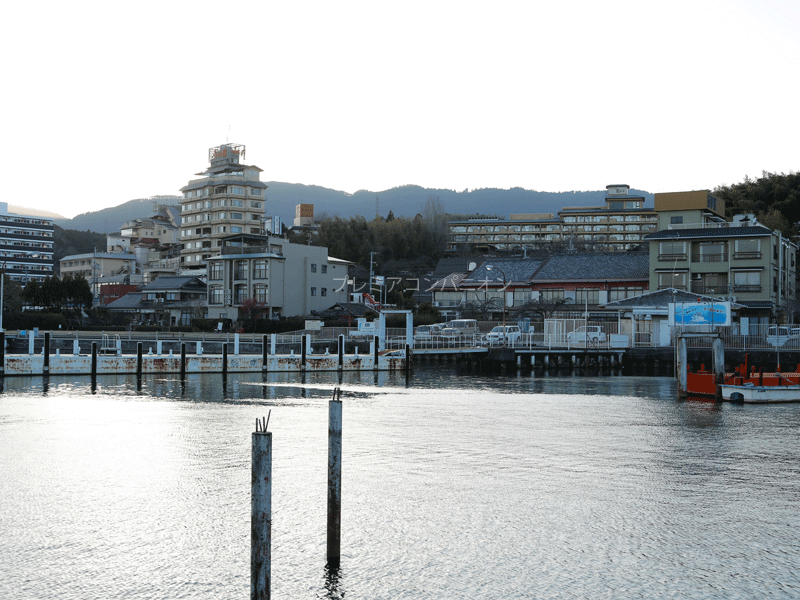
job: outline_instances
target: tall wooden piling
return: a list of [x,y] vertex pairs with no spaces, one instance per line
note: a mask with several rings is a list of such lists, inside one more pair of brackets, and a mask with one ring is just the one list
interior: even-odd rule
[[307,338],[305,334],[301,336],[301,369],[304,370],[306,366]]
[[379,366],[379,337],[374,335],[374,370],[378,370]]
[[[5,332],[0,330],[0,376],[4,376],[5,356]],[[0,278],[2,275],[0,273]]]
[[688,356],[687,347],[687,342],[686,338],[682,336],[678,336],[677,341],[677,364],[678,386],[677,393],[679,398],[684,398],[688,396],[688,370],[687,360]]
[[725,371],[724,368],[724,357],[725,353],[723,340],[718,337],[712,340],[712,355],[715,385],[715,398],[718,402],[722,400],[721,386],[724,382]]
[[262,370],[268,370],[268,351],[267,334],[263,334],[262,339]]
[[96,378],[97,372],[97,342],[92,342],[91,355],[91,376]]
[[340,561],[341,531],[341,470],[342,448],[342,405],[340,397],[341,393],[340,388],[336,387],[333,393],[333,397],[329,403],[328,461],[327,527],[327,556],[328,566],[337,567]]
[[137,357],[136,370],[137,378],[141,378],[142,374],[143,366],[143,346],[142,342],[137,342]]
[[50,332],[45,332],[44,335],[43,360],[43,373],[49,373],[50,361]]
[[228,345],[226,341],[222,345],[222,373],[223,377],[227,377],[228,349]]
[[344,339],[344,335],[339,334],[338,339],[337,347],[338,365],[338,369],[341,370],[343,369],[344,352],[344,346],[345,342]]
[[180,369],[180,379],[185,379],[186,375],[186,343],[181,341]]
[[268,419],[256,420],[256,430],[252,435],[251,512],[251,600],[269,600],[271,596],[271,495],[272,469],[272,440],[271,433],[267,431]]

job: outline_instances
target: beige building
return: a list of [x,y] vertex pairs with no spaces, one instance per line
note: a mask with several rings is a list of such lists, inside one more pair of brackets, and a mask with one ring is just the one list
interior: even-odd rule
[[137,270],[137,259],[135,254],[122,252],[111,253],[107,252],[97,252],[77,255],[64,256],[59,262],[60,274],[61,278],[68,275],[84,277],[90,284],[94,297],[98,298],[100,291],[100,286],[104,284],[120,283],[127,284],[138,282],[130,280]]
[[285,238],[255,235],[242,235],[225,238],[219,255],[208,258],[208,318],[230,318],[234,320],[245,316],[240,309],[250,301],[257,304],[263,318],[306,316],[326,310],[338,302],[347,302],[347,282],[349,262],[329,257],[327,248],[287,242]]
[[730,300],[745,307],[740,317],[744,332],[749,325],[765,325],[781,315],[792,321],[797,312],[796,275],[797,245],[777,232],[757,223],[753,215],[738,215],[730,222],[726,221],[724,202],[705,190],[655,194],[655,204],[659,225],[658,231],[648,236],[650,248],[650,291],[673,289]]
[[240,162],[245,158],[245,145],[227,143],[209,150],[209,167],[199,174],[199,179],[192,180],[182,188],[180,242],[182,246],[180,260],[182,269],[186,272],[205,270],[207,259],[219,255],[223,238],[235,234],[261,234],[267,185],[260,181],[261,168]]
[[657,229],[657,216],[654,210],[644,207],[644,197],[630,195],[630,186],[623,184],[608,185],[605,206],[564,208],[556,215],[547,213],[537,214],[512,214],[509,219],[473,219],[448,223],[448,239],[447,248],[449,252],[458,252],[463,250],[517,252],[552,248],[556,244],[561,244],[566,249],[600,251],[624,251],[641,248],[645,244],[644,237]]

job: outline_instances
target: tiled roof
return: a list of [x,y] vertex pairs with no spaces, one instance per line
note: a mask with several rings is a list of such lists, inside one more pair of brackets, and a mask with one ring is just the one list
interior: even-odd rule
[[767,228],[759,226],[747,226],[743,227],[703,228],[661,230],[644,236],[644,240],[657,239],[667,239],[704,238],[717,237],[717,238],[740,237],[767,236],[772,234],[771,230]]
[[462,285],[476,285],[499,284],[515,282],[528,282],[543,264],[543,259],[525,258],[493,258],[491,259],[483,259],[482,263],[462,280]]
[[141,292],[129,292],[129,293],[103,307],[112,310],[118,310],[135,309],[139,307],[142,295]]
[[439,279],[431,286],[425,289],[425,291],[436,291],[453,290],[457,289],[460,282],[466,277],[467,273],[451,273],[451,274]]
[[[666,309],[670,303],[695,303],[701,301],[719,301],[718,297],[702,295],[683,290],[670,288],[666,289],[649,292],[633,297],[607,303],[603,307],[612,309],[623,308],[659,308]],[[749,305],[748,303],[740,302],[733,305]]]
[[554,281],[580,281],[649,279],[649,252],[607,252],[605,253],[588,253],[558,254],[551,256],[532,278],[533,282]]
[[142,288],[142,291],[167,290],[173,290],[183,288],[188,286],[193,287],[200,287],[204,288],[207,286],[195,276],[177,276],[171,277],[167,276],[163,276],[149,283]]

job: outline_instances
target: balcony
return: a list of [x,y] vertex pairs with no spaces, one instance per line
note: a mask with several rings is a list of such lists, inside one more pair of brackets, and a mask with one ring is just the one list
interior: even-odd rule
[[691,260],[694,263],[718,263],[727,261],[727,254],[707,254],[693,253]]
[[762,258],[762,253],[759,251],[755,251],[751,252],[734,252],[733,257],[736,260],[758,260]]

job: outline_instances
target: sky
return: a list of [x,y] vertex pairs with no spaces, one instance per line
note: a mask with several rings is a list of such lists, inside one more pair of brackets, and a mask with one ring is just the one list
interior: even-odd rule
[[159,194],[174,194],[208,164],[208,149],[226,142],[246,145],[246,162],[263,168],[262,180],[316,185],[343,191],[379,191],[407,184],[456,190],[519,187],[541,191],[599,190],[619,182],[650,193],[707,189],[772,172],[799,171],[800,3],[795,0],[537,1],[275,2],[138,1],[134,2],[15,2],[4,7],[3,60],[2,160],[6,173],[1,202],[52,211],[67,217]]

